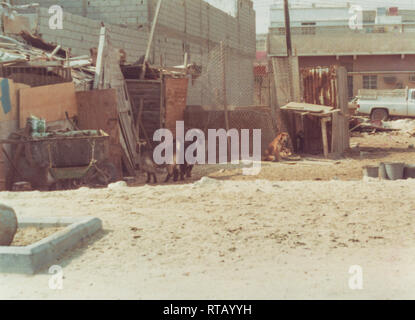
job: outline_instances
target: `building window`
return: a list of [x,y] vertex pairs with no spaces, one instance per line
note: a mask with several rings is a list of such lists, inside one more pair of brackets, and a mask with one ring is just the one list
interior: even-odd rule
[[306,35],[315,35],[316,31],[316,23],[314,22],[304,22],[300,25],[302,25],[301,32],[301,34]]
[[348,95],[349,99],[352,99],[354,96],[354,91],[353,80],[353,76],[348,76]]
[[378,77],[376,75],[372,75],[370,76],[363,76],[363,88],[366,89],[376,89],[378,88],[377,83]]

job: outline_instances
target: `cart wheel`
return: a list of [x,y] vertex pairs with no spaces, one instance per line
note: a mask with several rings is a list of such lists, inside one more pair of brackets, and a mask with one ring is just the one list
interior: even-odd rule
[[108,184],[116,181],[118,173],[116,168],[114,164],[108,161],[103,162],[97,165],[98,169],[98,173],[96,179],[98,183],[99,184],[104,185],[108,185]]

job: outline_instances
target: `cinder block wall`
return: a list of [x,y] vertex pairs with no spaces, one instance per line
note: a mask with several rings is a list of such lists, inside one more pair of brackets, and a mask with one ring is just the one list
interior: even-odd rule
[[[42,36],[45,41],[52,42],[60,45],[65,48],[71,48],[73,54],[78,55],[89,54],[90,48],[98,47],[101,24],[99,21],[64,12],[64,21],[62,30],[53,30],[49,28],[49,20],[50,16],[47,8],[40,8],[38,11],[38,33]],[[110,41],[116,48],[124,49],[127,53],[127,61],[132,63],[138,60],[145,53],[145,49],[147,44],[148,36],[146,29],[135,30],[110,24],[106,24]]]
[[27,4],[35,2],[39,3],[41,7],[48,8],[53,5],[58,5],[63,8],[64,12],[86,17],[96,20],[102,21],[113,24],[123,24],[128,25],[145,24],[148,20],[148,5],[147,0],[40,0],[36,1],[28,0],[11,0],[11,3],[16,5]]
[[[249,105],[253,103],[254,86],[253,65],[256,49],[255,14],[251,0],[237,0],[237,8],[236,18],[210,5],[202,0],[165,0],[162,6],[151,55],[152,62],[157,65],[162,64],[168,66],[183,65],[185,51],[189,53],[189,62],[200,64],[204,67],[208,65],[210,54],[223,41],[228,49],[227,82],[228,102],[232,104]],[[43,8],[39,12],[39,31],[43,36],[45,40],[60,44],[64,47],[71,47],[74,53],[84,54],[88,52],[91,47],[97,47],[101,20],[105,22],[110,30],[113,43],[127,52],[127,60],[132,63],[145,53],[148,35],[158,0],[37,0]],[[64,30],[50,30],[48,26],[49,15],[46,8],[56,4],[61,5],[64,10]],[[203,96],[202,84],[197,82],[189,88],[188,105],[204,105],[207,101]],[[13,4],[20,4],[31,3],[31,0],[13,0]],[[138,30],[139,25],[143,26]]]

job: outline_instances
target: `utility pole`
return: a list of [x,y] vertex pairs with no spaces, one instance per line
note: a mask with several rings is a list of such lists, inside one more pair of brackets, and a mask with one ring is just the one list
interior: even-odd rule
[[288,0],[284,0],[284,7],[285,23],[286,35],[286,39],[287,53],[289,57],[292,56],[292,46],[291,35],[290,20],[289,7]]

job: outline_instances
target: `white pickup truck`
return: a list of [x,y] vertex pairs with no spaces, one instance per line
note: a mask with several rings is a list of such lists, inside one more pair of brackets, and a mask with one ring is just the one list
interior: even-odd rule
[[385,121],[390,117],[415,117],[415,89],[405,88],[407,89],[387,90],[367,90],[369,89],[359,90],[358,98],[356,102],[357,106],[357,113],[370,115],[372,120],[381,120]]

